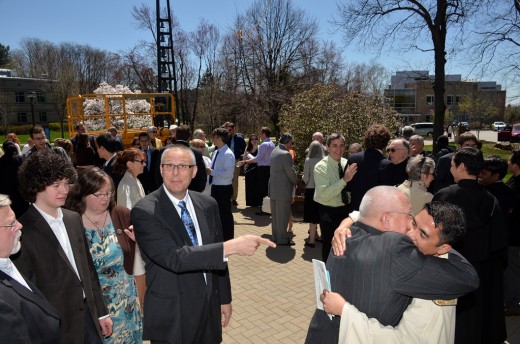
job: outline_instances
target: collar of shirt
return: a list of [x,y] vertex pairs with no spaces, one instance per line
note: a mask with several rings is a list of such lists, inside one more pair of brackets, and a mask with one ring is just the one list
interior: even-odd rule
[[57,208],[58,215],[56,218],[49,214],[45,212],[37,206],[35,205],[37,204],[33,204],[36,210],[38,210],[48,224],[51,225],[59,221],[63,222],[63,213],[60,207]]
[[188,192],[187,191],[184,199],[178,199],[171,194],[163,184],[164,189],[168,197],[174,206],[180,218],[181,216],[181,209],[178,204],[182,200],[186,203],[186,206],[195,227],[199,246],[204,244],[203,243],[199,226],[196,214],[196,212]]
[[0,270],[3,272],[8,275],[19,283],[27,288],[32,291],[32,289],[30,288],[25,280],[16,267],[9,258],[0,258]]
[[13,265],[10,259],[11,258],[0,258],[0,270],[12,277]]
[[114,153],[104,164],[104,166],[108,166],[108,165],[116,155],[116,153]]

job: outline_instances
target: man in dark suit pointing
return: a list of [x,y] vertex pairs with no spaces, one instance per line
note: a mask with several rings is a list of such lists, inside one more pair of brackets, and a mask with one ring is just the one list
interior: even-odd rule
[[163,178],[163,186],[150,194],[136,204],[131,212],[132,222],[145,264],[147,289],[145,297],[145,308],[151,310],[144,319],[143,339],[156,343],[220,343],[222,339],[222,327],[227,326],[231,316],[231,289],[226,258],[233,254],[252,255],[261,243],[276,247],[271,241],[255,236],[247,235],[223,242],[222,230],[217,203],[212,197],[188,190],[188,185],[197,172],[194,154],[189,147],[175,144],[165,149],[161,157],[160,171]]

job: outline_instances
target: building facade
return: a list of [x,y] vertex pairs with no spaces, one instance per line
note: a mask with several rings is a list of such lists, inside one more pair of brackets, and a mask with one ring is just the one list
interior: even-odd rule
[[[487,111],[494,112],[487,117],[489,121],[498,120],[503,120],[505,115],[505,109],[506,91],[501,90],[501,86],[493,81],[463,81],[461,75],[446,75],[445,86],[445,102],[446,108],[445,123],[464,121],[470,122],[481,121],[485,116]],[[405,123],[432,122],[434,117],[435,101],[433,85],[435,77],[427,71],[399,71],[391,77],[391,85],[383,91],[387,102],[402,116]]]
[[46,79],[38,79],[13,77],[10,71],[4,69],[0,71],[0,113],[8,125],[31,124],[39,124],[43,126],[47,126],[49,122],[59,122],[60,118],[57,105],[50,95],[50,91],[55,81]]

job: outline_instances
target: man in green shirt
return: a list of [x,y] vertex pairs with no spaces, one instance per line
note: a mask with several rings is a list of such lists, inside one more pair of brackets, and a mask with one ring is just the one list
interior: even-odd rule
[[320,206],[320,226],[322,233],[323,244],[322,247],[322,259],[325,263],[331,248],[331,241],[335,230],[344,218],[348,217],[349,208],[348,210],[349,197],[345,189],[346,184],[352,179],[357,170],[357,164],[353,164],[347,167],[347,159],[343,158],[345,151],[345,139],[341,134],[333,133],[326,139],[326,144],[329,155],[316,164],[314,171],[315,190],[314,199]]

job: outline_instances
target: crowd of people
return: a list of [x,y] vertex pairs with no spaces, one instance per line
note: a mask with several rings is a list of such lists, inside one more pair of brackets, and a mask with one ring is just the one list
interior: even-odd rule
[[[154,125],[139,133],[127,149],[114,127],[95,137],[88,135],[83,124],[78,124],[72,140],[57,139],[52,146],[46,140],[43,128],[35,125],[30,131],[30,143],[22,148],[14,133],[3,145],[4,155],[0,159],[0,211],[6,232],[1,232],[0,279],[10,279],[20,293],[30,294],[36,304],[46,312],[25,314],[27,308],[0,286],[0,310],[17,315],[0,326],[7,339],[38,338],[41,343],[99,343],[135,343],[145,338],[155,342],[186,343],[219,343],[232,314],[230,277],[227,263],[229,255],[252,255],[261,243],[271,247],[295,245],[292,232],[292,204],[299,174],[294,167],[294,139],[290,132],[281,133],[276,145],[267,126],[245,139],[230,121],[211,131],[209,146],[204,131],[184,125],[171,125],[169,137],[162,142]],[[321,241],[321,256],[331,274],[330,289],[322,292],[323,309],[315,309],[305,343],[413,343],[501,343],[506,339],[505,315],[520,315],[519,239],[514,220],[520,209],[520,151],[513,151],[509,161],[493,156],[484,158],[477,138],[469,132],[458,135],[459,150],[448,147],[448,136],[439,137],[437,155],[424,151],[424,138],[407,131],[405,137],[393,137],[386,127],[376,124],[367,128],[362,143],[351,143],[346,158],[346,138],[338,133],[314,133],[306,155],[301,178],[305,184],[304,221],[310,225],[304,245],[312,250]],[[271,241],[250,234],[235,238],[233,208],[238,206],[239,174],[245,174],[245,206],[253,208],[255,216],[271,216]],[[506,184],[502,181],[508,170],[514,175]],[[24,328],[15,325],[16,319],[27,324]],[[22,248],[19,240],[24,227]]]

